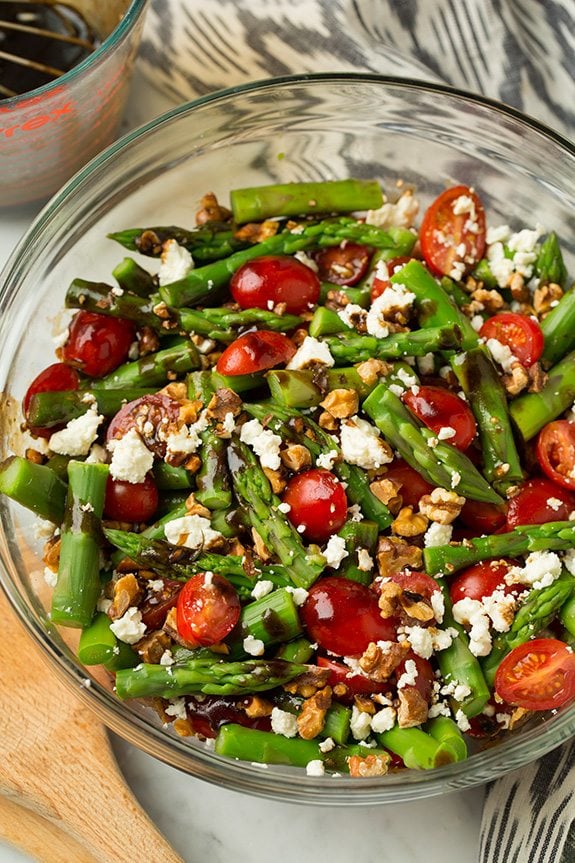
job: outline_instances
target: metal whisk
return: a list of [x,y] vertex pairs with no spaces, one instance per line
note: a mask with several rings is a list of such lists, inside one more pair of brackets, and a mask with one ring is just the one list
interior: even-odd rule
[[66,3],[61,3],[56,0],[0,0],[0,98],[20,95],[61,76],[84,59],[97,47],[99,40],[79,11]]

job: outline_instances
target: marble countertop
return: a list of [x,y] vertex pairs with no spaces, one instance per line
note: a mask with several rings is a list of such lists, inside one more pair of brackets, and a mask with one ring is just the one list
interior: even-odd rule
[[[351,859],[366,863],[476,863],[483,792],[477,789],[410,804],[358,808],[344,813],[337,807],[306,807],[252,798],[195,780],[151,758],[115,736],[113,744],[120,767],[139,802],[187,863],[208,859],[212,863],[223,863],[231,858],[237,863],[264,863],[273,858],[276,863],[304,863],[327,859],[334,863],[346,863]],[[36,214],[33,207],[20,212],[0,213],[0,267],[4,263]],[[144,90],[141,79],[136,75],[126,126],[133,128],[171,106],[163,96],[151,97],[148,87],[145,102],[138,96]],[[0,843],[0,863],[21,863],[30,859]],[[140,861],[144,863],[162,863],[158,861]]]

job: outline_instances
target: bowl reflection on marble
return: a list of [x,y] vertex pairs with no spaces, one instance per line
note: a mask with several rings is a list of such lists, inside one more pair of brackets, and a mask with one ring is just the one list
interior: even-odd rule
[[[192,224],[200,195],[210,190],[225,200],[231,188],[269,183],[354,177],[377,178],[390,190],[398,178],[415,185],[424,206],[449,182],[477,186],[492,220],[517,227],[537,221],[560,234],[571,273],[575,268],[575,149],[552,132],[500,105],[440,86],[373,75],[327,74],[276,79],[223,91],[176,109],[112,145],[72,179],[45,208],[15,251],[3,274],[1,292],[1,387],[4,395],[2,453],[22,449],[18,405],[30,380],[53,357],[53,338],[67,285],[77,276],[106,282],[118,259],[118,249],[105,235],[130,225]],[[534,726],[520,729],[492,748],[472,755],[467,761],[426,772],[407,771],[381,778],[315,777],[288,768],[259,766],[223,759],[192,738],[181,738],[162,728],[154,713],[138,704],[119,703],[107,676],[82,667],[74,655],[74,633],[56,630],[47,618],[47,589],[42,577],[41,541],[34,539],[32,515],[3,499],[0,578],[13,605],[58,672],[112,729],[154,756],[207,781],[252,794],[308,803],[352,805],[406,801],[483,783],[544,754],[575,733],[575,705],[560,711]]]

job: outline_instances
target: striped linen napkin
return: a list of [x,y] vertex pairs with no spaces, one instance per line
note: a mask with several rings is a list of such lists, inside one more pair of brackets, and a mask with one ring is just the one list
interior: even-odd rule
[[[575,138],[575,0],[200,0],[152,0],[141,52],[140,67],[150,82],[175,104],[232,85],[292,73],[340,71],[365,71],[442,82],[506,102],[534,117],[571,139]],[[501,778],[487,787],[482,824],[479,863],[573,863],[575,859],[575,744],[566,744],[533,764]]]

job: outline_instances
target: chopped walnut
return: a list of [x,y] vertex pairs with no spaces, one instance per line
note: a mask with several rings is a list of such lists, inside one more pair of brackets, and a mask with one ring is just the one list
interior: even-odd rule
[[201,458],[197,454],[193,454],[184,462],[183,466],[189,473],[194,474],[198,472],[202,464]]
[[257,556],[264,562],[270,560],[272,556],[271,552],[269,550],[265,544],[262,538],[255,528],[252,528],[251,532],[254,545],[254,549]]
[[347,696],[349,690],[347,685],[342,683],[337,683],[333,688],[333,693],[336,697],[341,698]]
[[543,370],[541,365],[539,362],[535,362],[527,370],[530,382],[528,388],[528,392],[538,393],[541,392],[548,379],[548,374]]
[[533,300],[533,304],[534,310],[538,317],[542,318],[552,310],[553,304],[560,300],[564,293],[561,287],[555,283],[541,285],[534,291]]
[[370,715],[374,715],[376,711],[375,705],[371,698],[367,695],[354,695],[354,704],[359,711],[366,713]]
[[38,464],[43,464],[45,460],[44,455],[38,451],[32,448],[28,448],[25,452],[25,456],[27,460],[33,463]]
[[399,707],[397,713],[397,720],[400,728],[407,728],[417,726],[426,721],[428,717],[429,707],[428,703],[415,686],[408,686],[398,690]]
[[385,478],[371,482],[369,487],[372,493],[382,502],[387,505],[392,514],[397,514],[401,508],[402,502],[402,497],[399,493],[402,484]]
[[186,384],[182,382],[176,382],[165,385],[159,392],[160,394],[165,395],[174,400],[182,403],[186,401],[188,392]]
[[146,255],[151,255],[156,257],[160,255],[162,250],[162,242],[156,233],[152,230],[149,229],[142,232],[139,238],[135,239],[135,244],[140,252]]
[[493,314],[505,305],[504,297],[496,290],[489,290],[482,287],[476,289],[472,294],[472,299],[491,314]]
[[410,645],[408,641],[403,642],[390,642],[385,650],[375,642],[371,642],[359,660],[359,665],[368,678],[376,682],[385,682],[410,650]]
[[184,424],[188,425],[196,422],[202,408],[202,403],[199,401],[194,401],[186,399],[180,403],[179,416],[179,421]]
[[223,387],[217,389],[209,402],[206,415],[209,420],[214,419],[220,422],[224,421],[228,413],[231,413],[234,417],[238,416],[242,408],[242,401],[239,395],[238,395],[230,389]]
[[275,470],[265,467],[262,469],[269,481],[274,494],[280,494],[285,489],[287,482],[280,470]]
[[529,383],[529,375],[523,364],[516,362],[511,364],[511,372],[502,376],[502,382],[508,394],[514,396],[525,390]]
[[400,536],[413,537],[424,533],[427,528],[428,523],[428,519],[423,513],[414,513],[413,507],[409,506],[401,508],[396,518],[391,525],[392,532]]
[[419,508],[421,513],[432,521],[444,525],[451,524],[459,515],[465,503],[465,498],[452,491],[437,487],[428,495],[424,495],[419,502]]
[[319,735],[324,728],[326,714],[332,702],[332,690],[330,686],[326,686],[317,691],[303,702],[302,708],[297,718],[297,723],[299,735],[303,738],[309,740],[313,739]]
[[511,730],[524,722],[528,719],[532,712],[522,707],[518,707],[513,710],[510,718],[509,725],[509,730]]
[[328,431],[333,431],[337,430],[338,424],[337,420],[327,411],[323,411],[320,415],[318,419],[318,423],[320,427]]
[[309,698],[318,690],[323,689],[326,685],[330,673],[329,669],[316,666],[307,666],[308,670],[304,673],[291,681],[283,685],[283,689],[291,694],[300,696],[304,698]]
[[389,537],[381,536],[379,539],[376,553],[379,573],[381,577],[385,578],[406,568],[413,569],[421,569],[423,560],[422,551],[419,547],[411,545],[404,540],[396,537]]
[[171,320],[171,313],[168,307],[164,301],[161,301],[155,305],[152,310],[154,314],[158,317],[163,320]]
[[262,222],[247,223],[243,225],[235,231],[234,235],[237,239],[253,243],[259,243],[273,236],[277,233],[280,222],[272,220],[266,220]]
[[304,446],[300,444],[289,444],[285,449],[281,451],[280,456],[283,465],[290,470],[296,472],[310,466],[312,462],[311,456],[309,450]]
[[399,600],[403,592],[399,584],[393,581],[385,581],[381,583],[380,594],[378,600],[378,604],[382,618],[389,618],[394,617],[398,614],[400,606]]
[[359,406],[359,397],[357,391],[350,389],[341,388],[335,389],[328,393],[324,400],[319,404],[335,418],[348,418],[357,414]]
[[210,510],[196,500],[194,492],[192,492],[186,499],[185,503],[186,511],[186,515],[190,516],[195,515],[210,519],[211,518],[211,514]]
[[348,759],[349,773],[352,778],[362,778],[382,776],[386,775],[390,764],[391,758],[387,753],[375,755],[373,753],[365,756],[353,755]]
[[388,363],[382,360],[372,358],[359,364],[356,368],[356,370],[363,382],[368,386],[374,385],[380,377],[385,377],[390,373],[392,366]]
[[515,272],[511,276],[508,283],[508,288],[510,289],[513,300],[517,302],[528,303],[530,299],[530,292],[525,283],[523,276],[519,273]]
[[122,617],[129,608],[137,605],[142,596],[142,590],[137,579],[133,573],[128,573],[116,581],[113,586],[113,602],[108,612],[108,616],[113,620]]
[[43,561],[45,565],[55,572],[57,572],[59,564],[61,544],[61,538],[59,537],[52,537],[45,543],[43,551]]
[[232,215],[229,209],[219,204],[216,197],[213,193],[207,193],[202,198],[200,202],[200,209],[196,214],[196,225],[201,226],[211,222],[226,222],[230,220]]
[[403,612],[410,618],[419,622],[428,622],[434,619],[434,612],[430,602],[426,599],[417,594],[412,593],[408,590],[404,590],[399,599],[399,603]]
[[273,704],[269,701],[258,695],[254,695],[248,697],[242,706],[246,714],[250,718],[259,718],[269,716],[271,715],[273,708]]
[[172,643],[170,636],[165,632],[159,630],[146,635],[134,645],[135,650],[140,656],[144,663],[158,664],[165,651],[169,649]]
[[184,719],[178,718],[173,721],[172,726],[178,735],[178,736],[183,737],[196,736],[196,732],[195,732],[189,719],[188,718]]

